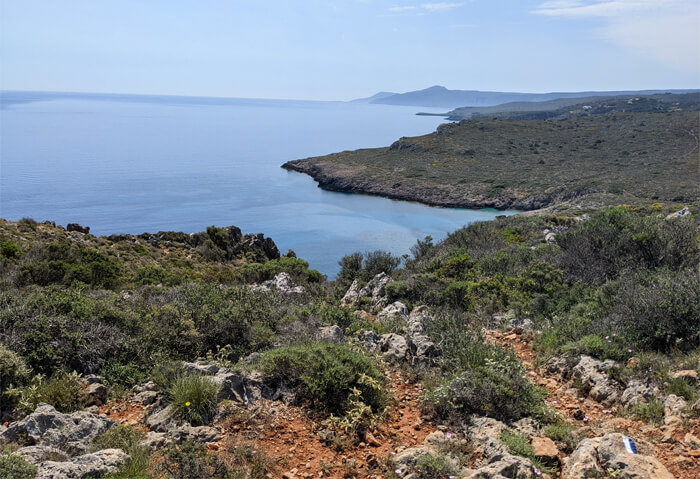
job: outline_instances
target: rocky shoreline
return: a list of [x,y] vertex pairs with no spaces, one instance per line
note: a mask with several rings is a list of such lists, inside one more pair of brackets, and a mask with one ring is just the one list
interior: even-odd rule
[[561,201],[565,201],[577,195],[571,194],[556,194],[528,195],[506,189],[495,196],[487,196],[470,192],[467,185],[462,188],[444,186],[410,184],[404,181],[391,184],[365,177],[358,177],[349,169],[321,163],[314,158],[287,161],[281,167],[286,170],[307,174],[315,180],[320,188],[330,191],[378,196],[394,200],[417,202],[428,206],[471,209],[492,208],[499,210],[513,209],[527,211],[543,209]]

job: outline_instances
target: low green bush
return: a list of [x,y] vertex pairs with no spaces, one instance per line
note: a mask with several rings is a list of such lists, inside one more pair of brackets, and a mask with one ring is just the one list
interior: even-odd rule
[[185,441],[180,444],[171,444],[165,449],[163,460],[159,462],[157,468],[162,476],[168,479],[235,479],[234,473],[228,467],[223,459],[220,455],[209,454],[204,446],[191,441]]
[[333,413],[345,413],[353,388],[362,392],[362,400],[376,412],[383,410],[386,403],[386,393],[382,390],[373,387],[361,379],[366,376],[376,381],[382,382],[383,376],[372,360],[360,352],[353,351],[349,346],[330,343],[309,343],[300,345],[278,348],[266,351],[257,365],[266,376],[276,378],[296,389],[298,398],[309,401],[313,407]]
[[174,416],[185,420],[194,425],[201,425],[210,421],[216,412],[218,401],[220,386],[211,379],[205,376],[198,374],[189,373],[180,377],[175,380],[167,391],[167,399]]
[[29,385],[18,388],[11,388],[8,392],[16,404],[16,409],[21,413],[28,414],[34,411],[39,403],[46,403],[65,413],[73,412],[84,408],[88,399],[86,388],[79,374],[61,372],[46,380],[42,375],[34,376]]
[[37,467],[19,456],[12,454],[0,453],[0,477],[7,479],[35,479],[37,472]]
[[108,430],[97,438],[92,447],[93,451],[111,448],[121,449],[129,455],[129,457],[126,462],[119,466],[117,471],[104,477],[104,479],[148,479],[151,477],[148,470],[150,448],[140,445],[140,441],[143,439],[144,433],[130,426],[120,425]]
[[415,471],[421,479],[443,479],[457,476],[459,471],[453,465],[444,454],[439,453],[435,454],[426,453],[418,457],[415,467]]
[[662,424],[664,415],[664,403],[658,399],[654,398],[646,402],[639,403],[629,408],[628,413],[631,416],[653,425],[658,426]]
[[10,407],[13,402],[6,392],[12,387],[20,387],[24,385],[28,382],[30,374],[30,370],[21,357],[1,344],[0,345],[0,412]]
[[533,446],[530,443],[527,438],[509,429],[506,429],[501,433],[500,440],[508,449],[511,454],[531,459],[535,458]]
[[678,378],[671,380],[667,389],[669,394],[673,394],[677,396],[682,397],[688,402],[692,402],[696,400],[698,396],[698,389],[689,381],[682,378]]

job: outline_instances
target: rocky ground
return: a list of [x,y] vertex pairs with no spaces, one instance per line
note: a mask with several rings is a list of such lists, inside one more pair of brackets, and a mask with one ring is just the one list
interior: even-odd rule
[[[404,334],[392,333],[380,335],[368,330],[347,338],[338,326],[327,326],[318,331],[320,340],[346,342],[377,356],[383,364],[392,400],[380,423],[354,441],[339,436],[327,420],[294,401],[294,391],[281,384],[271,384],[254,371],[233,370],[205,360],[185,364],[186,369],[206,375],[221,385],[223,399],[211,424],[195,427],[174,417],[154,382],[139,385],[124,397],[107,400],[107,389],[97,377],[84,378],[93,400],[89,409],[65,415],[46,404],[40,404],[33,413],[21,420],[0,427],[0,439],[24,445],[13,452],[38,466],[39,478],[86,478],[114,472],[128,457],[121,449],[95,450],[94,441],[101,434],[121,423],[144,432],[143,444],[157,451],[170,443],[188,440],[203,443],[213,455],[245,445],[252,454],[263,454],[270,460],[266,477],[290,479],[313,478],[425,478],[417,470],[422,457],[439,454],[450,477],[478,478],[514,478],[559,477],[569,479],[596,477],[625,478],[671,478],[688,479],[700,477],[700,420],[696,417],[700,404],[688,404],[676,395],[663,396],[655,385],[637,381],[622,384],[607,374],[615,364],[586,356],[556,357],[538,366],[530,343],[537,333],[528,319],[513,319],[501,328],[485,331],[486,340],[515,351],[532,381],[547,389],[546,401],[572,428],[571,440],[551,439],[537,422],[527,417],[508,425],[488,417],[473,416],[462,424],[442,424],[422,412],[422,387],[415,372],[428,370],[441,351],[423,331],[432,318],[427,308],[419,305],[409,312],[401,302],[388,303],[384,289],[392,280],[382,273],[362,289],[353,282],[341,304],[354,309],[364,298],[381,311],[369,317],[373,321],[405,321]],[[664,403],[663,425],[655,426],[623,416],[625,407],[655,396]],[[529,441],[539,462],[513,454],[501,440],[504,430],[513,430]],[[288,278],[280,277],[262,287],[297,293]],[[625,450],[625,436],[635,440],[637,455]],[[674,372],[697,384],[697,371]],[[356,315],[369,315],[358,308]]]

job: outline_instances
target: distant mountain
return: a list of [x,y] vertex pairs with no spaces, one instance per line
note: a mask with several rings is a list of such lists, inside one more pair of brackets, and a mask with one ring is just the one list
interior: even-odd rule
[[522,93],[512,92],[490,92],[471,90],[450,90],[442,86],[433,86],[427,89],[399,94],[387,95],[381,93],[379,98],[370,99],[369,103],[378,104],[448,108],[494,106],[512,102],[528,102],[545,101],[566,98],[573,98],[630,95],[649,95],[663,93],[691,93],[699,90],[651,90],[629,91],[583,92]]
[[393,96],[398,94],[391,92],[380,92],[369,97],[352,100],[352,102],[357,103],[375,103],[382,99]]

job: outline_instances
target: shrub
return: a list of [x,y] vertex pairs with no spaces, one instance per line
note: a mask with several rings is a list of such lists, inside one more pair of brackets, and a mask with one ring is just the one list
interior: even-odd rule
[[615,299],[611,310],[606,320],[612,327],[625,332],[628,337],[640,346],[659,351],[668,351],[674,348],[689,350],[700,347],[700,329],[697,322],[700,317],[700,278],[695,270],[689,270],[674,272],[667,269],[661,269],[655,272],[642,272],[624,281]]
[[506,429],[501,433],[500,440],[508,449],[511,454],[532,459],[535,457],[533,447],[525,437],[511,430]]
[[664,403],[658,399],[654,398],[646,402],[636,404],[627,411],[633,417],[656,426],[658,426],[662,423],[664,415]]
[[276,378],[295,388],[300,399],[310,401],[313,406],[334,413],[345,413],[353,387],[361,392],[363,401],[376,412],[382,410],[386,402],[386,396],[383,390],[374,388],[362,378],[366,376],[376,381],[382,381],[381,373],[369,358],[362,353],[356,352],[346,345],[338,345],[330,343],[309,343],[266,351],[258,364],[265,375]]
[[1,344],[0,345],[0,412],[10,406],[12,402],[6,393],[11,387],[21,387],[29,380],[30,371],[21,357]]
[[37,467],[19,456],[12,454],[0,453],[0,477],[7,479],[34,479],[37,472]]
[[165,450],[164,458],[158,466],[159,471],[168,479],[233,479],[233,475],[223,460],[219,455],[208,454],[205,447],[192,441],[185,441],[180,444],[171,444]]
[[531,415],[543,419],[545,412],[542,405],[544,396],[525,376],[522,368],[517,361],[503,358],[485,358],[484,365],[465,370],[450,380],[445,381],[425,393],[426,406],[440,417],[449,418],[454,414],[464,417],[473,414],[488,416],[503,421],[512,421]]
[[23,252],[12,240],[8,240],[0,242],[0,261],[9,262],[13,262],[21,256]]
[[168,401],[172,410],[174,415],[189,422],[194,425],[200,425],[209,422],[213,417],[216,411],[220,386],[208,377],[197,374],[185,374],[174,381],[167,391]]
[[698,395],[697,389],[688,381],[682,378],[678,378],[670,381],[669,385],[667,389],[669,394],[673,394],[680,397],[683,397],[686,401],[691,402],[695,401]]
[[368,281],[378,274],[383,272],[390,276],[394,272],[401,263],[401,258],[397,257],[386,251],[378,250],[364,253],[357,252],[343,257],[338,263],[341,268],[337,276],[338,283],[344,286],[349,285],[353,280],[357,279],[364,282]]
[[46,380],[40,375],[35,376],[29,385],[19,388],[14,388],[7,391],[16,402],[18,411],[27,414],[33,412],[39,403],[47,403],[54,407],[61,412],[67,413],[83,409],[88,400],[87,392],[79,374],[61,372]]
[[440,453],[434,454],[427,453],[418,457],[415,466],[415,470],[419,477],[425,479],[442,479],[455,476],[459,473],[454,466],[445,455]]
[[120,425],[108,430],[97,438],[92,447],[93,452],[103,449],[114,448],[120,449],[130,455],[127,461],[120,466],[117,471],[106,476],[105,479],[149,479],[150,477],[148,470],[149,452],[148,448],[139,444],[143,438],[144,434],[130,426]]

